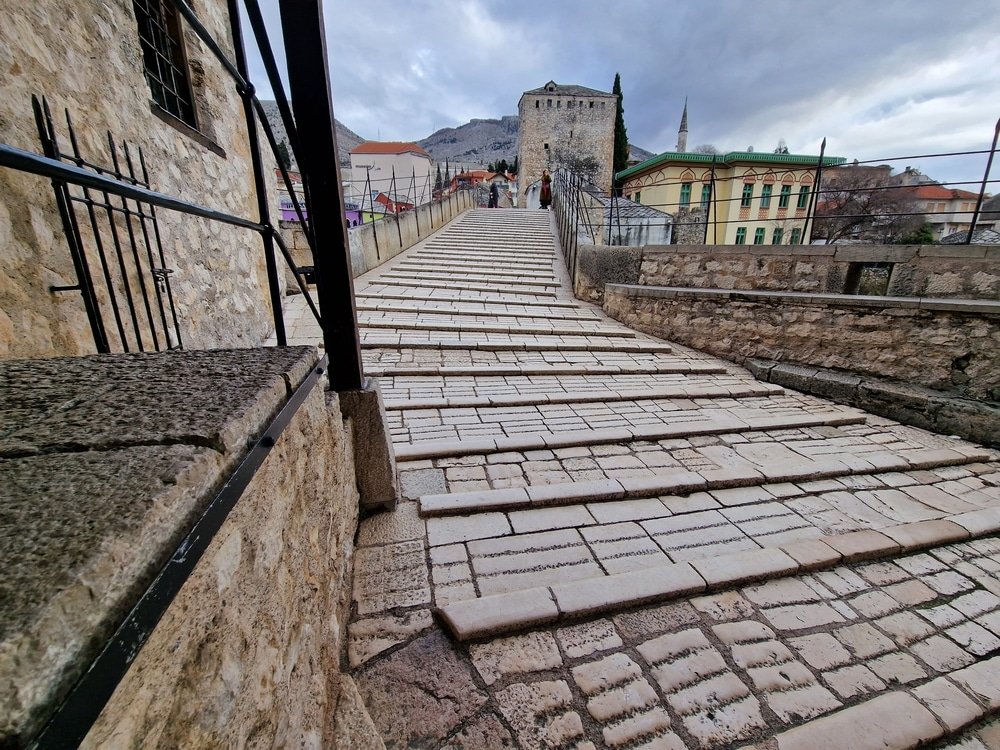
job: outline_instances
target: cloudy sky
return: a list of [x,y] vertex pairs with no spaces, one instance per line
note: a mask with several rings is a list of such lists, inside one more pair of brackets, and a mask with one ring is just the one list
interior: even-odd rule
[[[995,0],[672,0],[500,0],[418,0],[365,3],[326,0],[326,20],[336,118],[366,139],[418,140],[443,127],[460,125],[471,119],[516,114],[520,94],[551,79],[610,91],[616,71],[622,75],[626,124],[630,141],[653,152],[672,150],[685,95],[689,101],[689,147],[708,142],[722,149],[772,150],[782,138],[793,153],[817,153],[821,139],[828,138],[827,153],[862,160],[988,148],[1000,110],[1000,14]],[[898,169],[911,164],[941,180],[981,180],[985,156],[892,162]],[[277,22],[276,0],[263,0],[269,21]]]

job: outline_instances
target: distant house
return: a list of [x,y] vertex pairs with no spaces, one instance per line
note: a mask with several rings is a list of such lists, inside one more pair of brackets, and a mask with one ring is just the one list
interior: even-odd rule
[[[279,169],[275,169],[275,173],[280,210],[280,217],[282,221],[300,221],[295,210],[293,199],[286,186]],[[308,219],[305,203],[300,172],[288,170],[288,176],[294,190],[295,198],[298,202],[304,217]]]
[[[627,198],[672,214],[697,209],[704,209],[707,222],[707,242],[711,244],[808,244],[810,239],[806,222],[816,176],[818,156],[735,151],[716,155],[685,152],[665,152],[618,173]],[[824,157],[824,166],[838,165],[847,161],[840,157]]]
[[352,149],[350,153],[352,175],[350,197],[352,201],[361,202],[362,197],[367,204],[369,193],[391,193],[408,196],[408,202],[415,206],[430,202],[433,188],[432,157],[416,143],[366,141]]
[[398,213],[404,211],[414,209],[414,203],[406,196],[401,196],[398,194],[389,194],[385,192],[379,192],[373,199],[375,204],[381,205],[384,209],[384,213]]
[[449,186],[449,192],[454,192],[460,189],[468,189],[473,188],[482,183],[489,181],[496,174],[485,170],[470,170],[457,173],[453,176]]
[[969,232],[978,194],[963,190],[947,188],[937,184],[920,184],[901,188],[915,200],[916,210],[924,214],[926,223],[931,226],[934,239],[938,241],[949,235],[959,232]]

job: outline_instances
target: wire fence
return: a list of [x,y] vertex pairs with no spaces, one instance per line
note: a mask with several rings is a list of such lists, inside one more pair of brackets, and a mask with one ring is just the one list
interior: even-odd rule
[[[1000,182],[991,175],[1000,129],[998,119],[990,149],[890,156],[849,162],[824,156],[825,143],[814,163],[780,164],[781,155],[774,157],[775,164],[766,164],[766,154],[756,163],[725,163],[723,154],[700,156],[698,164],[678,162],[666,165],[671,174],[654,176],[661,167],[653,166],[624,180],[620,196],[603,194],[607,208],[607,221],[595,221],[594,210],[580,210],[598,190],[581,175],[557,168],[559,189],[572,191],[565,203],[572,208],[573,219],[595,240],[611,244],[628,243],[629,228],[638,222],[634,204],[660,212],[660,219],[648,214],[641,219],[644,227],[670,230],[672,241],[691,241],[700,228],[700,242],[707,244],[796,244],[845,241],[876,243],[915,242],[930,244],[952,235],[951,242],[973,243],[978,229],[1000,228],[1000,209],[983,210],[992,186]],[[939,181],[909,168],[894,174],[893,165],[921,160],[941,160],[941,170],[954,171],[956,163],[966,164],[969,157],[985,157],[982,173]]]

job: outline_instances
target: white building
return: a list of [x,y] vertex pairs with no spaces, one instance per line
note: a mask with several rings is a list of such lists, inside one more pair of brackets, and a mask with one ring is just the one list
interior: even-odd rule
[[360,203],[364,196],[381,193],[398,196],[400,201],[419,205],[430,202],[434,185],[431,156],[417,144],[405,142],[388,142],[366,141],[350,151],[351,169],[351,181],[350,200]]

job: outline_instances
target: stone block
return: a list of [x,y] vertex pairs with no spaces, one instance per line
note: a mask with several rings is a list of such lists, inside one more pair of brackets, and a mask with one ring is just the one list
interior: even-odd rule
[[879,557],[897,553],[900,548],[899,544],[888,537],[878,532],[869,530],[849,532],[841,535],[823,537],[823,542],[842,555],[843,562],[851,562]]
[[814,750],[818,747],[857,750],[884,750],[888,748],[910,748],[937,738],[944,733],[933,714],[907,693],[896,692],[884,695],[815,720],[776,735],[777,750]]
[[552,591],[562,616],[575,617],[625,606],[632,606],[703,591],[705,587],[704,581],[688,563],[678,563],[613,575],[554,585]]
[[396,459],[388,427],[385,408],[378,382],[368,377],[360,390],[339,392],[342,414],[350,421],[353,435],[355,474],[360,497],[361,506],[367,510],[395,508],[399,496],[399,488],[396,473]]
[[963,527],[949,520],[928,520],[884,528],[879,531],[897,543],[904,552],[909,552],[929,547],[942,545],[967,539],[970,533]]
[[535,588],[452,603],[435,611],[458,641],[465,641],[509,632],[555,621],[560,614],[549,588]]
[[711,588],[719,588],[752,581],[792,574],[798,571],[798,563],[779,549],[770,549],[756,550],[693,560],[691,564]]

